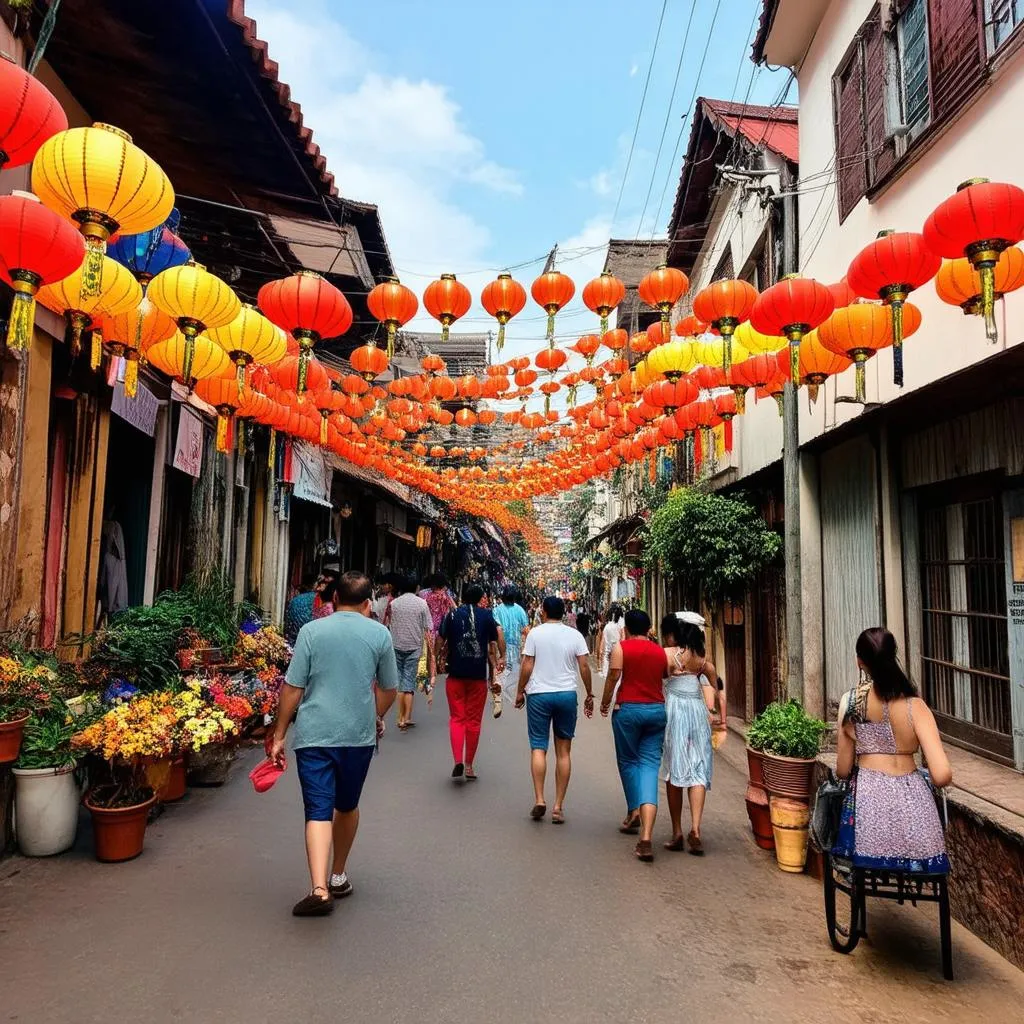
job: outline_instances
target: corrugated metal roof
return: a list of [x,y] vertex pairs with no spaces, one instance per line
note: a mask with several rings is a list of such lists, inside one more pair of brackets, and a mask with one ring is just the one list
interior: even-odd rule
[[755,146],[759,147],[763,145],[792,163],[797,163],[799,157],[798,134],[798,110],[796,106],[781,106],[773,107],[735,103],[719,100],[703,99],[704,108],[713,120],[726,126],[733,133],[739,131]]
[[354,225],[339,226],[328,222],[273,215],[267,215],[276,236],[288,246],[295,261],[304,267],[322,274],[342,275],[360,280],[369,291],[375,283],[366,259],[358,231]]

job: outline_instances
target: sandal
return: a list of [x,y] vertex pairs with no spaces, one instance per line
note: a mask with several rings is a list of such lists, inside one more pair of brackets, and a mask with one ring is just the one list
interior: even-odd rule
[[640,819],[639,815],[635,815],[624,820],[619,827],[619,832],[624,834],[635,835],[639,833],[640,825]]
[[[293,907],[293,916],[303,917],[326,916],[334,911],[334,902],[328,890],[318,886]],[[325,896],[320,896],[317,892],[323,892]]]
[[689,853],[696,856],[702,856],[704,851],[701,839],[695,832],[691,830],[687,837],[687,841],[689,848]]
[[477,781],[478,777],[473,768],[467,767],[465,770],[465,779],[468,783],[468,781]]
[[654,857],[651,840],[639,840],[636,845],[634,851],[637,858],[642,861],[647,862],[653,861]]
[[554,824],[565,824],[564,812],[560,809],[556,809],[552,811],[551,822]]
[[682,852],[686,849],[685,840],[681,833],[680,835],[675,836],[669,841],[663,844],[666,850],[677,852]]
[[530,813],[531,818],[536,821],[543,819],[546,813],[546,804],[535,804]]

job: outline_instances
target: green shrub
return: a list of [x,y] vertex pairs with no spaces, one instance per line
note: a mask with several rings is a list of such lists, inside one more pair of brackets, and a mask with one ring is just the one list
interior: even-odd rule
[[822,737],[827,729],[826,723],[808,715],[796,699],[785,702],[775,702],[767,706],[753,721],[748,732],[747,741],[751,748],[765,753],[797,758],[813,758],[818,754]]

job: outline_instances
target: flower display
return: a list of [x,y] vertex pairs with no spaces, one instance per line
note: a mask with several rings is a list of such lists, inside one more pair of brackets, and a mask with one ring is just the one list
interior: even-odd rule
[[18,718],[32,711],[49,707],[52,701],[52,695],[58,681],[58,675],[43,664],[29,664],[12,654],[0,655],[0,720]]
[[174,695],[172,702],[177,715],[178,741],[181,749],[189,748],[196,753],[210,743],[221,742],[240,733],[244,719],[252,716],[252,708],[244,701],[233,704],[234,709],[242,714],[237,719],[230,716],[226,708],[218,704],[210,691],[210,685],[199,679],[189,679],[182,691]]
[[165,757],[174,752],[179,713],[174,704],[174,696],[165,691],[149,695],[139,696],[118,702],[96,721],[72,737],[72,750],[95,753],[108,761],[131,762],[143,757]]
[[281,634],[272,626],[264,626],[253,632],[240,631],[238,649],[241,662],[247,666],[258,670],[270,667],[285,667],[291,659],[291,650]]

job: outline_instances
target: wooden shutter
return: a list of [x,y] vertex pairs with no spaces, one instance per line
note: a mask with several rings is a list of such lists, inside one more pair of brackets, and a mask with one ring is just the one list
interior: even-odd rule
[[895,139],[887,133],[886,116],[887,90],[891,87],[886,50],[886,40],[883,32],[880,14],[877,9],[862,29],[864,46],[864,79],[866,130],[868,157],[867,167],[869,184],[873,186],[883,179],[896,164]]
[[838,200],[840,221],[844,220],[867,190],[867,136],[864,112],[864,69],[862,43],[859,35],[834,77],[834,107],[836,142],[836,167]]
[[984,82],[986,73],[982,27],[984,0],[928,0],[929,37],[932,111],[933,121],[942,121],[955,113]]

